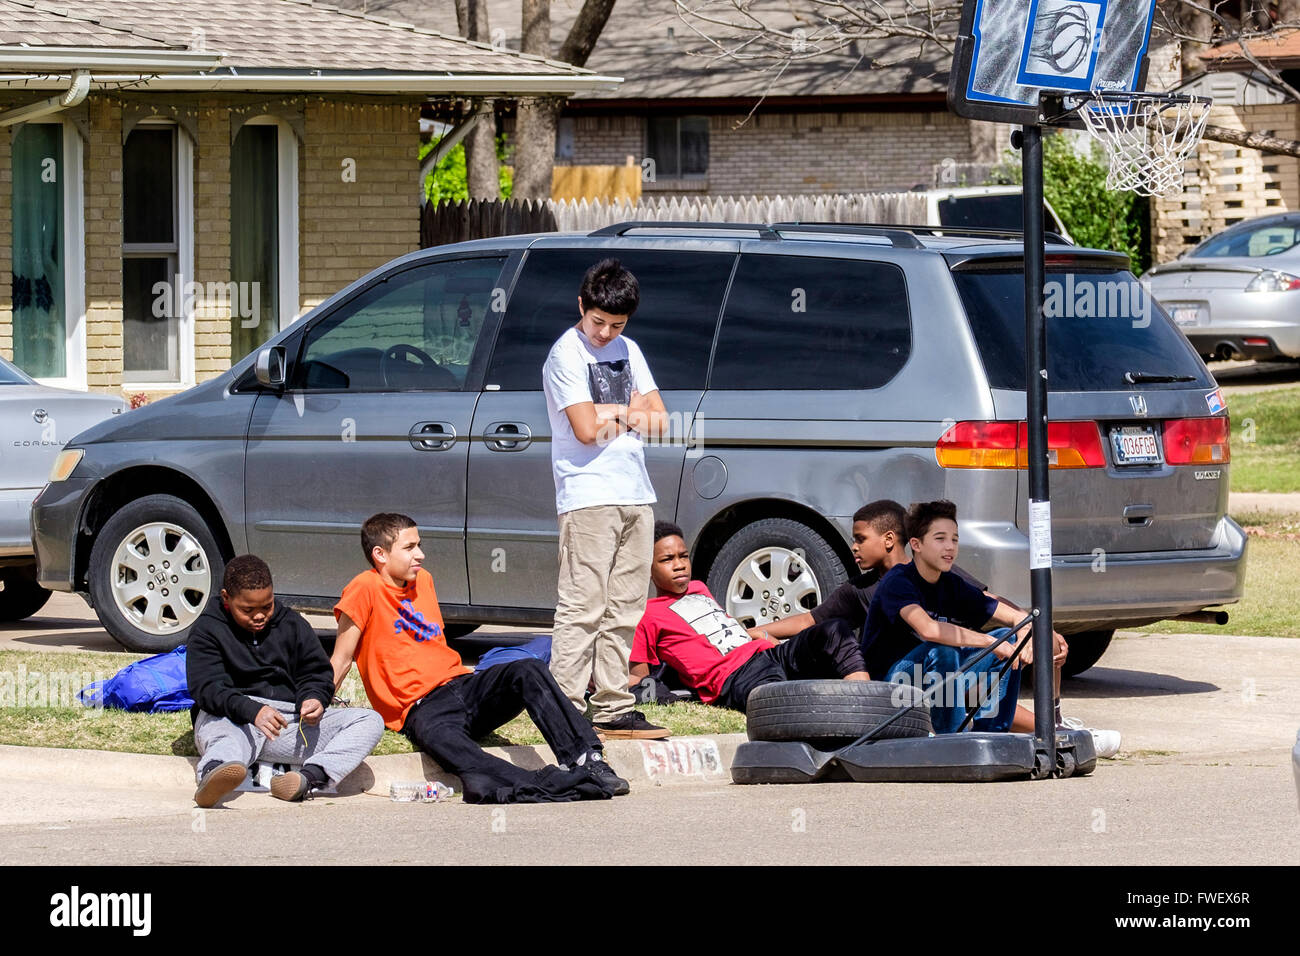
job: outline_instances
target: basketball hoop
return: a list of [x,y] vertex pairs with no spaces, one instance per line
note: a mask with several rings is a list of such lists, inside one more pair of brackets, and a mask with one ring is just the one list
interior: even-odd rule
[[1106,188],[1113,190],[1124,190],[1147,196],[1163,196],[1181,187],[1184,164],[1202,138],[1213,101],[1208,97],[1140,92],[1107,92],[1096,90],[1075,95],[1067,94],[1062,99],[1066,110],[1075,112],[1089,132],[1105,149],[1109,162]]

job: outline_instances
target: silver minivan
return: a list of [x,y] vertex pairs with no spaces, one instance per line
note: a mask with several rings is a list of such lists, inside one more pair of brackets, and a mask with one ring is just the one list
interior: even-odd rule
[[[451,636],[485,623],[547,625],[555,607],[557,529],[541,366],[552,341],[576,320],[577,283],[592,261],[615,255],[640,279],[642,303],[626,330],[645,352],[672,420],[671,437],[646,449],[660,517],[675,520],[687,532],[696,571],[742,623],[769,621],[813,607],[851,571],[850,517],[863,502],[886,497],[908,502],[946,497],[959,504],[963,566],[1015,601],[1028,602],[1022,258],[1018,237],[960,234],[932,227],[624,223],[590,233],[517,236],[432,248],[397,259],[342,290],[218,378],[82,434],[63,454],[79,456],[68,477],[43,489],[32,516],[42,584],[85,593],[109,631],[127,647],[150,651],[178,644],[208,598],[229,555],[253,551],[270,562],[281,598],[300,609],[328,609],[364,561],[357,532],[364,517],[381,510],[402,510],[417,520]],[[1136,282],[1120,254],[1050,245],[1048,288],[1060,290],[1067,307],[1049,310],[1055,621],[1072,639],[1072,672],[1096,662],[1115,628],[1190,614],[1240,599],[1246,536],[1225,513],[1228,491],[1228,422],[1217,387],[1194,350]]]

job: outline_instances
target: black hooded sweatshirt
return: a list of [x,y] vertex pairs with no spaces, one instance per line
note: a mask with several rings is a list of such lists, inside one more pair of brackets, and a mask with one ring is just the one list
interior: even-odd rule
[[334,695],[333,670],[318,637],[302,616],[278,600],[268,624],[256,634],[239,627],[223,606],[219,594],[212,599],[190,631],[186,654],[187,684],[196,703],[190,714],[194,720],[199,709],[241,724],[252,723],[263,705],[249,695],[297,703],[299,712],[305,699],[318,699],[327,709]]

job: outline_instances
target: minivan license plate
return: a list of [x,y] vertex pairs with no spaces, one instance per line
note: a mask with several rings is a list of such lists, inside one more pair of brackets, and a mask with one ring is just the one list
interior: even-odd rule
[[1158,464],[1163,461],[1156,437],[1154,426],[1150,425],[1112,427],[1110,435],[1117,465],[1145,464]]

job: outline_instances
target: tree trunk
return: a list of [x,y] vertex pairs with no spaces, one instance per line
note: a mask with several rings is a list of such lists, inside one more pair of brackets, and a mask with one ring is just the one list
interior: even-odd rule
[[522,199],[548,199],[551,195],[551,185],[558,120],[563,107],[563,100],[556,97],[523,99],[519,101],[516,117],[516,142],[513,156],[514,174],[512,197]]
[[[466,157],[468,195],[470,199],[500,199],[499,166],[496,150],[496,134],[495,115],[491,100],[476,99],[471,102],[471,111],[479,115],[479,120],[463,141]],[[466,39],[486,43],[491,42],[487,0],[454,0],[459,31]]]
[[[516,114],[513,197],[521,199],[546,199],[550,197],[559,104],[550,98],[526,98],[519,100]],[[550,57],[550,0],[521,0],[521,53]]]
[[[516,120],[514,155],[515,180],[512,195],[520,198],[543,199],[550,197],[557,125],[564,103],[560,98],[536,98],[520,100]],[[617,0],[586,0],[561,47],[558,58],[575,66],[585,65]],[[521,52],[549,57],[551,53],[550,34],[550,0],[522,0]]]

